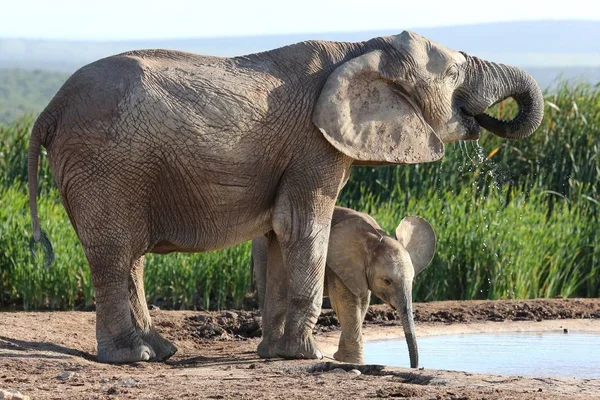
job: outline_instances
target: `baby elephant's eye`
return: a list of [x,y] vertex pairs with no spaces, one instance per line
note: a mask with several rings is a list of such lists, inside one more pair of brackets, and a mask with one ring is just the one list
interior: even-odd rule
[[392,284],[392,280],[390,278],[386,277],[385,277],[383,278],[382,279],[383,283],[387,286],[388,286]]

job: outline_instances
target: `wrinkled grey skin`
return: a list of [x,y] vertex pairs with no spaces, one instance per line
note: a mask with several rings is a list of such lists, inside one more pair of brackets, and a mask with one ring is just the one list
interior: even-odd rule
[[[443,158],[445,142],[479,137],[480,124],[509,139],[529,136],[541,122],[543,98],[534,80],[520,69],[488,63],[451,50],[408,31],[398,35],[354,43],[309,41],[243,57],[219,58],[165,50],[133,51],[98,60],[73,73],[36,121],[29,141],[29,189],[34,241],[50,246],[40,228],[36,205],[38,156],[43,145],[47,150],[49,163],[65,207],[88,259],[96,298],[98,361],[125,362],[167,359],[177,350],[153,328],[144,296],[143,267],[145,253],[198,252],[225,248],[273,231],[268,249],[282,253],[280,268],[270,268],[265,296],[271,299],[285,299],[286,308],[265,309],[264,332],[277,355],[288,358],[322,358],[311,334],[320,309],[331,218],[338,193],[347,180],[351,165],[368,164],[384,165],[429,162]],[[496,121],[483,114],[486,108],[511,95],[520,102],[521,114],[511,122]]]
[[[344,207],[335,207],[332,219],[325,274],[324,296],[329,296],[331,303],[340,323],[341,331],[338,350],[334,355],[335,360],[354,363],[364,363],[364,356],[362,334],[362,324],[369,305],[371,292],[395,309],[400,315],[409,351],[411,368],[418,368],[418,350],[412,310],[412,290],[413,278],[430,263],[435,252],[436,242],[435,232],[429,223],[421,217],[413,216],[404,218],[395,230],[396,238],[389,236],[371,216]],[[265,301],[266,280],[268,257],[268,234],[254,239],[252,243],[252,266],[259,302],[259,308],[263,309]],[[258,352],[261,357],[271,357],[273,350],[259,346]]]

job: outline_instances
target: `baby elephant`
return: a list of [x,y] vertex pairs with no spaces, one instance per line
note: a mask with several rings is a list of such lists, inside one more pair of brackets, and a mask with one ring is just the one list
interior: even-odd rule
[[[324,291],[324,295],[328,296],[341,325],[341,334],[338,350],[334,355],[335,360],[356,363],[364,363],[361,327],[369,304],[371,291],[379,298],[399,312],[409,351],[411,368],[418,368],[418,354],[412,308],[412,288],[413,278],[430,263],[434,255],[436,244],[435,232],[429,223],[421,217],[411,216],[404,218],[395,230],[396,238],[388,236],[371,216],[344,207],[336,207],[333,215],[327,256]],[[268,239],[266,235],[252,240],[252,261],[261,310],[264,310]]]

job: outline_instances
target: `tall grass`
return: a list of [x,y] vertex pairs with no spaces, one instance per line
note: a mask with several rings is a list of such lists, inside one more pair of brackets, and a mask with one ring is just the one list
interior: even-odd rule
[[[553,94],[546,94],[545,118],[539,130],[530,138],[520,141],[504,141],[486,133],[478,142],[448,144],[445,158],[437,163],[379,168],[363,167],[354,169],[350,180],[342,192],[338,204],[371,213],[390,234],[402,218],[410,214],[422,216],[432,222],[438,238],[437,252],[431,264],[415,281],[415,299],[421,301],[452,299],[485,299],[572,296],[600,297],[600,250],[597,232],[600,195],[600,90],[598,86],[582,85],[574,88],[562,87]],[[41,260],[32,259],[27,246],[30,230],[26,183],[27,141],[33,118],[25,118],[7,126],[0,126],[0,306],[64,309],[93,305],[93,296],[87,263],[80,245],[62,206],[44,157],[39,175],[40,217],[55,247],[56,265],[44,270]],[[145,279],[147,300],[166,308],[196,308],[213,309],[242,306],[249,284],[249,242],[226,250],[199,254],[147,255]],[[506,117],[515,113],[515,105],[509,102],[495,107],[495,115]]]
[[[539,129],[527,140],[507,141],[485,132],[478,142],[459,142],[446,145],[446,155],[440,162],[398,167],[394,166],[375,168],[356,168],[351,179],[342,193],[340,201],[347,205],[358,204],[365,194],[376,194],[379,201],[406,199],[412,197],[422,197],[431,189],[441,192],[448,190],[461,190],[474,184],[479,192],[485,196],[492,186],[508,186],[526,192],[536,186],[568,197],[582,195],[598,199],[600,188],[600,85],[581,84],[574,87],[562,85],[553,93],[545,95],[546,103],[544,119]],[[491,112],[502,119],[516,114],[516,104],[509,100],[494,107]],[[548,202],[551,207],[556,198],[549,197]]]
[[[26,309],[46,308],[61,309],[92,305],[93,298],[89,269],[83,250],[60,202],[56,188],[39,199],[39,212],[44,221],[43,225],[53,242],[56,258],[55,264],[50,268],[43,268],[43,260],[33,258],[29,251],[28,242],[31,234],[28,198],[22,185],[14,184],[7,187],[0,187],[0,303],[4,306],[19,305]],[[241,307],[249,280],[249,243],[225,250],[193,255],[174,254],[168,255],[148,255],[145,264],[145,281],[148,300],[168,308],[189,308],[196,307],[210,309],[229,307]]]
[[0,186],[0,283],[2,306],[20,305],[26,309],[45,308],[59,309],[70,308],[80,304],[92,304],[92,291],[88,267],[80,244],[60,202],[56,190],[50,191],[48,196],[43,196],[39,202],[39,210],[44,219],[44,226],[53,241],[56,258],[55,264],[49,269],[43,267],[43,260],[34,260],[29,251],[28,243],[31,232],[31,226],[28,208],[28,199],[23,185],[13,184],[7,187]]
[[151,301],[168,308],[185,308],[196,307],[204,309],[222,309],[228,307],[241,308],[247,291],[250,278],[250,246],[248,242],[228,249],[200,254],[186,255],[187,254],[149,255],[146,259],[146,273],[145,282],[147,290],[147,296]]
[[420,301],[452,299],[478,299],[531,298],[563,296],[596,297],[600,295],[600,240],[597,234],[597,220],[590,220],[590,203],[571,204],[565,199],[560,199],[551,215],[547,217],[548,192],[534,190],[527,195],[519,192],[510,202],[506,202],[506,189],[492,188],[492,195],[478,198],[474,191],[463,190],[458,194],[447,192],[440,196],[432,190],[428,199],[410,198],[406,205],[390,202],[383,205],[367,200],[364,206],[386,231],[394,232],[396,226],[405,215],[419,215],[427,219],[435,228],[438,241],[437,252],[432,262],[415,281],[415,298]]
[[[35,120],[33,116],[29,115],[15,121],[11,124],[7,125],[0,125],[0,186],[7,187],[14,183],[27,184],[27,163],[28,155],[27,151],[31,128]],[[45,149],[42,149],[40,170],[38,174],[39,178],[38,187],[40,192],[46,192],[51,188],[55,187],[45,156]]]

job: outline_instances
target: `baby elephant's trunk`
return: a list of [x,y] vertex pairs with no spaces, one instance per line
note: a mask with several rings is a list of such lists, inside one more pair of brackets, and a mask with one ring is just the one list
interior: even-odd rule
[[418,368],[419,361],[418,348],[416,338],[413,316],[412,315],[412,310],[410,307],[407,312],[402,318],[402,323],[407,344],[409,352],[410,362],[411,368]]
[[403,295],[396,308],[400,315],[402,325],[408,348],[411,368],[418,368],[419,361],[417,341],[416,340],[415,326],[413,317],[412,302],[411,298],[413,294],[409,292]]

